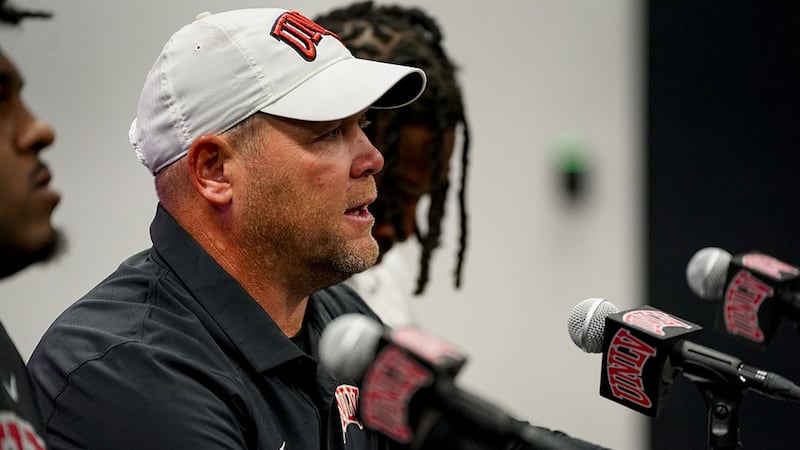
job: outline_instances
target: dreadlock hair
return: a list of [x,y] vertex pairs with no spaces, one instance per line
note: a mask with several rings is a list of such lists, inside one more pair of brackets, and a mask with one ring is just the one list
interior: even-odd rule
[[42,11],[21,10],[12,5],[9,5],[6,0],[0,0],[0,23],[14,25],[18,24],[22,19],[29,18],[50,18],[53,13]]
[[[407,123],[425,124],[432,132],[434,166],[426,233],[417,230],[416,237],[421,244],[420,267],[415,295],[423,293],[429,279],[430,260],[433,250],[439,246],[442,222],[449,185],[449,178],[440,176],[444,165],[449,162],[443,160],[447,151],[443,144],[446,131],[460,124],[462,130],[461,169],[458,194],[460,227],[459,247],[454,275],[455,288],[461,288],[463,267],[467,243],[466,181],[470,135],[459,85],[455,78],[455,68],[441,45],[442,34],[435,20],[419,9],[396,6],[374,6],[372,1],[365,1],[332,11],[314,20],[337,35],[356,57],[419,67],[427,74],[427,86],[421,97],[408,106],[394,110],[381,111],[382,117],[387,117],[386,135],[380,149],[384,157],[381,186],[384,192],[391,192],[396,176],[395,172],[400,128]],[[401,197],[387,194],[388,210],[384,212],[396,227],[401,228]],[[365,130],[374,143],[374,127]]]

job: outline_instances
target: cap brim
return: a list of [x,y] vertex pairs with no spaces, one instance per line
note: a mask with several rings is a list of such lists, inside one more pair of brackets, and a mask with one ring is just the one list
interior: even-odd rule
[[355,58],[348,58],[331,65],[313,76],[276,101],[261,110],[266,113],[288,118],[311,121],[323,121],[336,120],[351,116],[372,106],[378,108],[396,108],[409,104],[421,95],[426,85],[426,78],[424,72],[418,68]]

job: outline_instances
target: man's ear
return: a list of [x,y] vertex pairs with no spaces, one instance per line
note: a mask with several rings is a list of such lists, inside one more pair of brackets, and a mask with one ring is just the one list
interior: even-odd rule
[[228,205],[233,200],[233,194],[229,177],[230,173],[230,165],[232,161],[232,150],[230,145],[223,137],[216,135],[203,135],[195,140],[188,149],[187,154],[188,169],[194,189],[211,204],[218,206]]

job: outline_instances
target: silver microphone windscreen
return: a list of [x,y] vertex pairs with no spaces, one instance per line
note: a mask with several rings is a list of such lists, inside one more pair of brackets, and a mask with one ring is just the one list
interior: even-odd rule
[[728,268],[731,261],[731,254],[721,248],[713,247],[707,247],[698,251],[690,260],[687,266],[686,273],[687,282],[691,290],[699,297],[706,300],[718,300],[722,298]]
[[380,339],[383,334],[384,328],[380,323],[364,315],[352,313],[339,316],[328,324],[323,331],[320,341],[319,351],[321,364],[337,379],[354,381],[360,379],[368,368],[375,356]]
[[584,351],[588,353],[601,353],[603,343],[605,328],[605,318],[610,314],[618,312],[618,308],[614,304],[603,298],[588,298],[578,303],[572,310],[569,316],[567,325],[569,334],[573,342]]

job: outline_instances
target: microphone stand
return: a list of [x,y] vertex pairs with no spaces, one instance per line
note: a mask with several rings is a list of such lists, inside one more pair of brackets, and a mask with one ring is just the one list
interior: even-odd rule
[[742,446],[739,440],[739,408],[743,395],[743,389],[733,389],[728,383],[706,380],[692,380],[703,396],[708,409],[708,439],[709,449],[716,450],[741,450]]
[[739,408],[746,386],[742,384],[743,380],[739,370],[742,365],[741,360],[711,349],[706,348],[688,341],[682,341],[675,351],[683,357],[683,368],[684,376],[695,384],[702,394],[708,409],[708,442],[710,450],[741,450],[741,444],[739,440]]

